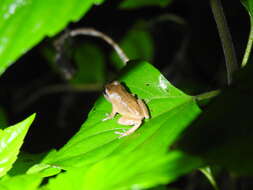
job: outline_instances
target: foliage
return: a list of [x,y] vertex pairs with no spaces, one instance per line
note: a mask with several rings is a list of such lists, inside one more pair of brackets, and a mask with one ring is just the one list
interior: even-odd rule
[[101,3],[101,0],[85,0],[87,1],[77,0],[72,1],[64,0],[46,0],[42,1],[32,0],[8,0],[2,2],[0,6],[0,29],[0,58],[1,62],[0,67],[0,74],[2,74],[10,64],[11,64],[19,57],[30,49],[39,42],[46,36],[53,36],[65,27],[69,21],[76,21],[87,12],[94,3]]
[[[192,126],[186,130],[183,138],[178,146],[186,151],[200,156],[205,159],[210,163],[219,164],[225,166],[238,173],[246,175],[253,174],[253,169],[250,164],[253,157],[253,152],[251,148],[253,131],[251,125],[247,125],[252,121],[250,109],[253,105],[252,99],[251,99],[253,91],[251,86],[253,80],[252,75],[253,69],[252,65],[247,65],[244,69],[237,73],[235,77],[236,80],[232,86],[222,91],[220,95],[213,99],[206,110],[197,120],[193,122]],[[208,134],[208,139],[204,134]],[[210,138],[214,142],[210,143]],[[240,149],[235,148],[239,145]]]
[[41,182],[43,178],[38,175],[27,175],[23,174],[25,175],[18,175],[14,177],[2,179],[0,182],[0,189],[3,190],[19,190],[22,186],[22,189],[27,190],[33,190],[37,189],[37,188]]
[[[107,78],[111,79],[115,76],[106,73],[106,62],[112,62],[115,70],[120,70],[120,74],[115,78],[126,87],[128,91],[144,101],[152,118],[143,120],[141,127],[132,135],[120,139],[118,133],[129,129],[129,126],[118,125],[119,113],[115,118],[108,120],[103,120],[112,109],[112,105],[102,96],[98,98],[78,132],[59,149],[36,154],[21,152],[20,150],[29,128],[35,117],[35,114],[16,124],[8,127],[4,109],[0,109],[0,168],[0,189],[9,190],[15,189],[34,190],[81,189],[104,190],[144,189],[156,187],[173,182],[179,177],[200,168],[210,181],[214,188],[218,189],[215,179],[208,165],[217,165],[235,173],[239,175],[253,175],[253,168],[251,163],[253,152],[251,146],[253,137],[251,110],[253,106],[252,97],[253,66],[249,64],[235,73],[232,85],[223,89],[192,96],[186,94],[171,84],[157,68],[151,64],[155,54],[155,40],[145,23],[139,22],[127,30],[119,44],[131,60],[126,65],[113,53],[108,57],[101,46],[90,42],[77,46],[74,52],[73,60],[77,65],[77,71],[71,80],[65,81],[73,89],[75,85],[92,84],[97,84],[101,86],[106,82]],[[46,37],[52,37],[64,29],[69,22],[77,21],[83,17],[94,4],[101,4],[103,0],[70,1],[64,0],[47,0],[43,1],[33,0],[5,0],[0,6],[0,75],[4,72],[11,64]],[[118,4],[120,9],[126,9],[131,10],[149,6],[167,7],[172,0],[152,0],[146,1],[124,0]],[[253,38],[250,34],[245,55],[243,59],[243,67],[249,60]],[[252,22],[253,0],[241,0],[249,13]],[[55,53],[45,47],[48,58],[52,63]],[[206,106],[202,112],[197,103],[201,103]]]
[[34,119],[35,115],[32,115],[25,120],[13,126],[11,126],[5,129],[0,131],[0,176],[4,176],[7,172],[10,169],[17,158],[18,153],[21,146],[23,142],[23,140],[29,128],[29,127]]

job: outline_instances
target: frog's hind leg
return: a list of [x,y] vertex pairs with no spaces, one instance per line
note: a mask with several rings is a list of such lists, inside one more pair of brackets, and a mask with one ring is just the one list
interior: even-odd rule
[[144,100],[138,99],[137,100],[137,101],[142,111],[145,118],[148,119],[150,118],[148,109],[144,102],[142,101]]
[[142,122],[141,120],[137,120],[129,118],[123,117],[121,117],[118,121],[119,124],[126,125],[132,125],[134,126],[127,131],[123,133],[117,132],[115,133],[120,134],[119,138],[121,138],[125,136],[127,136],[135,132],[140,126]]

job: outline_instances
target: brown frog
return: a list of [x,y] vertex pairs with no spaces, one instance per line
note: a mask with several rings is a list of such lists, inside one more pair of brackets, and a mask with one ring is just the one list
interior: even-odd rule
[[144,102],[140,99],[135,97],[135,95],[128,92],[127,91],[124,86],[120,84],[121,83],[117,81],[113,81],[112,83],[106,85],[105,88],[104,96],[112,105],[112,111],[104,120],[110,119],[115,117],[114,116],[118,113],[123,116],[119,118],[118,123],[124,125],[130,125],[134,126],[127,131],[123,133],[116,132],[118,133],[116,134],[120,134],[120,137],[128,136],[134,132],[139,128],[142,123],[142,121],[145,117],[147,120],[150,116],[148,110]]

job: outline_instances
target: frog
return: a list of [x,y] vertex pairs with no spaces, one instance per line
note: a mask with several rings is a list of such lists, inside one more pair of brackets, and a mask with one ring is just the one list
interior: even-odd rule
[[111,113],[107,115],[107,117],[103,119],[103,121],[114,118],[117,113],[121,115],[122,116],[118,119],[118,123],[122,125],[128,125],[132,126],[129,130],[122,132],[124,133],[118,132],[116,132],[116,134],[120,134],[119,138],[121,138],[125,136],[127,136],[135,132],[141,125],[143,121],[143,119],[149,119],[150,115],[147,107],[143,100],[128,92],[124,86],[118,81],[113,81],[105,86],[104,95],[105,99],[111,103],[112,105],[112,111]]

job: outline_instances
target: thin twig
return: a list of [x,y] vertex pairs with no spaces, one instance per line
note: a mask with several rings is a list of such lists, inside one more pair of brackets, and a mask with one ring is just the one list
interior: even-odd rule
[[221,0],[210,0],[210,4],[217,26],[219,34],[222,44],[223,50],[225,57],[226,63],[227,75],[228,85],[230,85],[232,81],[232,76],[233,74],[238,68],[237,60],[232,39],[228,26],[224,13],[222,5],[220,1]]
[[153,25],[160,22],[170,22],[185,26],[186,24],[187,26],[187,21],[182,17],[179,16],[175,14],[165,13],[167,14],[163,14],[157,17],[150,21],[150,25]]
[[105,41],[110,45],[111,45],[116,52],[119,56],[122,61],[126,64],[129,60],[129,59],[123,51],[115,41],[107,35],[103,33],[92,28],[78,28],[80,29],[76,29],[69,32],[70,37],[71,36],[84,35],[96,37],[103,39]]
[[250,17],[250,31],[248,41],[246,48],[245,53],[243,57],[242,64],[241,66],[244,67],[247,63],[250,56],[251,48],[252,50],[253,36],[253,20],[251,16]]
[[209,166],[208,166],[204,168],[201,168],[199,169],[206,177],[214,189],[215,190],[219,190],[219,188],[216,182],[211,170]]

